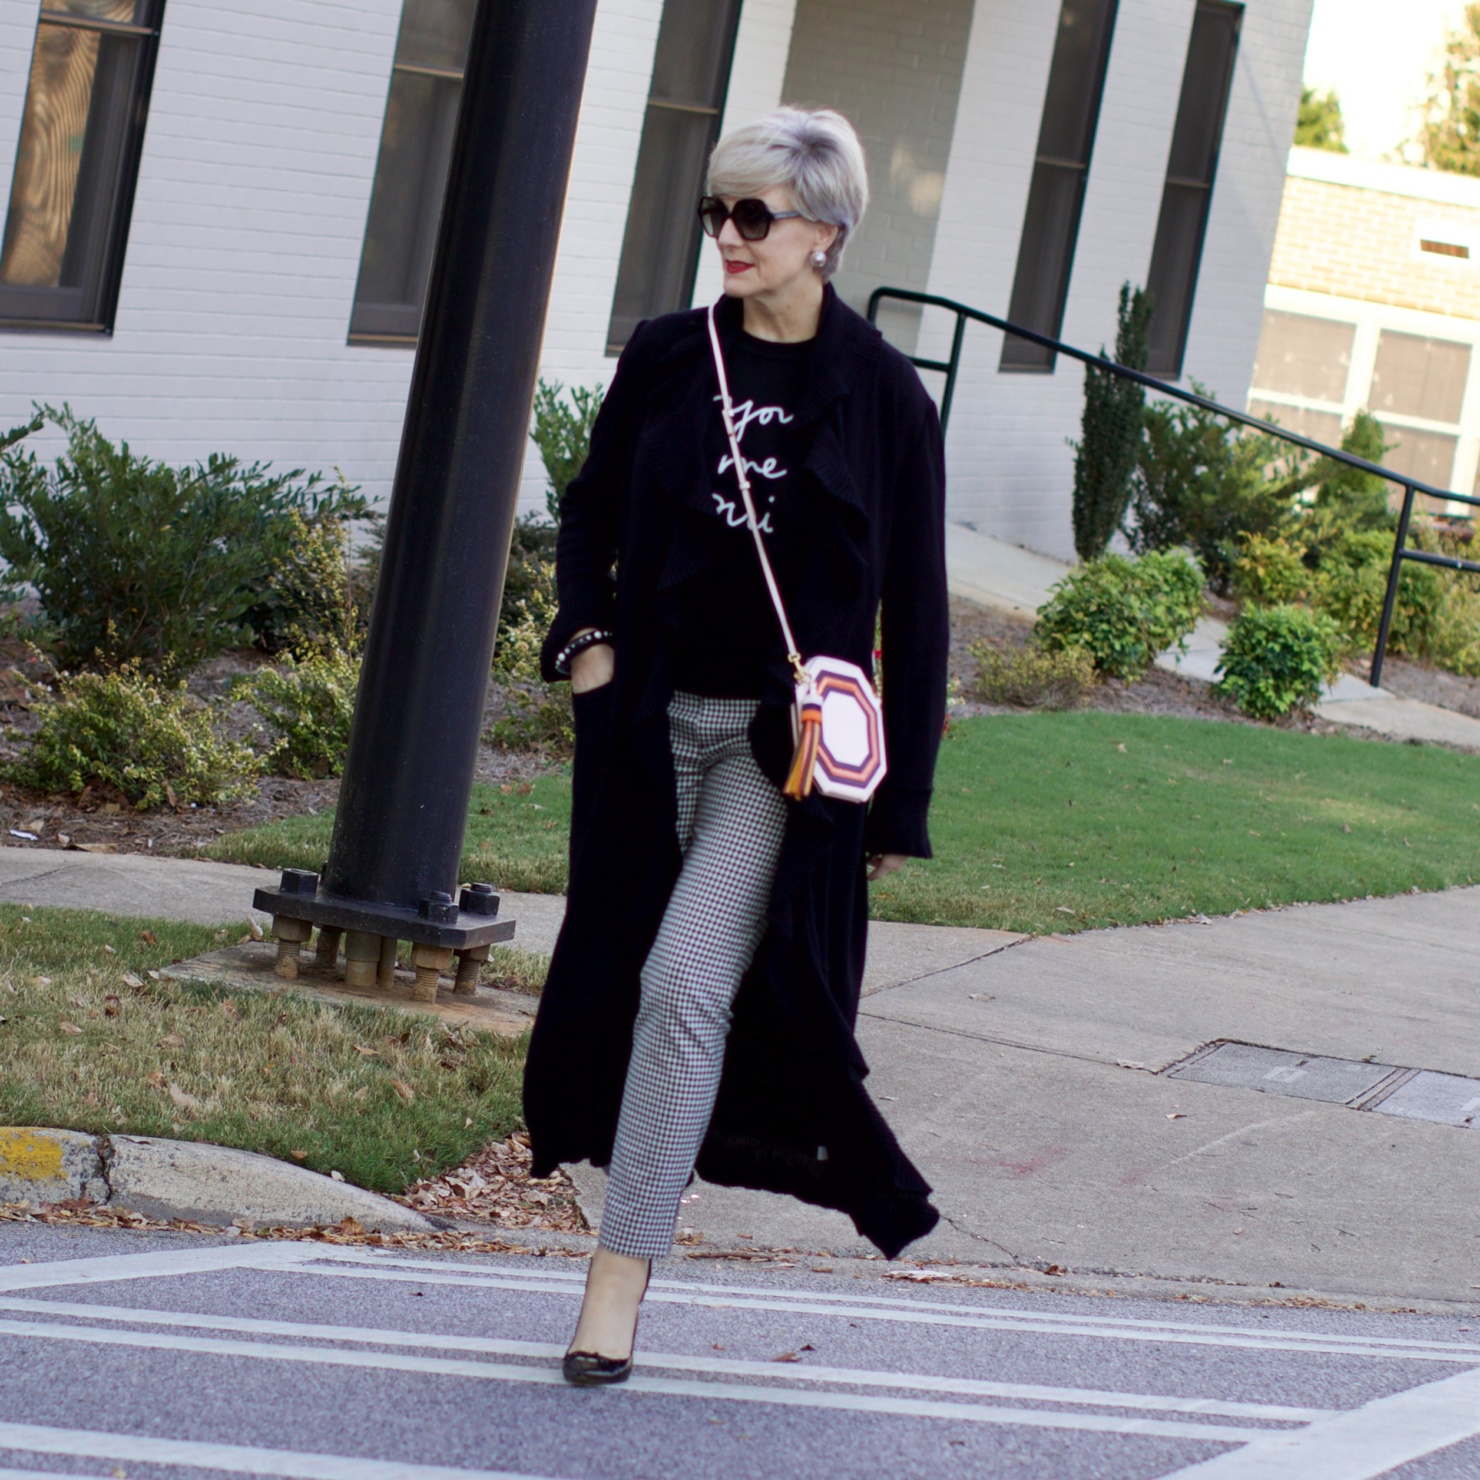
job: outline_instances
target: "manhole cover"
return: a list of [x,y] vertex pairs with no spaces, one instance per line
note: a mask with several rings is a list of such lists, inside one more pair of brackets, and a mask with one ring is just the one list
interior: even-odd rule
[[1165,1071],[1167,1076],[1349,1106],[1367,1097],[1384,1082],[1401,1073],[1394,1066],[1299,1054],[1289,1051],[1227,1041],[1214,1046]]
[[1379,1113],[1467,1127],[1475,1126],[1480,1119],[1480,1080],[1428,1071],[1420,1071],[1370,1107]]

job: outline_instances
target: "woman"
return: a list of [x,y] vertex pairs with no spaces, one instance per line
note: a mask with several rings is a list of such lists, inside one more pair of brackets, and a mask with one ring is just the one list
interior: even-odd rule
[[546,680],[572,680],[576,741],[569,903],[531,1043],[524,1096],[537,1176],[579,1159],[609,1166],[609,1189],[565,1376],[583,1384],[625,1379],[652,1259],[670,1252],[681,1193],[694,1170],[716,1182],[780,1191],[845,1212],[890,1258],[936,1223],[928,1192],[862,1087],[867,1070],[853,1035],[866,947],[867,887],[913,856],[930,857],[925,821],[944,712],[948,629],[943,545],[943,467],[938,417],[913,368],[827,285],[868,197],[863,151],[845,118],[787,107],[724,138],[714,150],[701,216],[723,259],[725,295],[717,312],[740,442],[771,559],[803,654],[842,657],[870,670],[881,601],[887,776],[868,805],[812,795],[793,803],[779,790],[792,756],[792,678],[739,493],[722,419],[705,310],[677,313],[642,323],[629,340],[593,431],[590,456],[563,499],[557,565],[559,608],[542,656]]

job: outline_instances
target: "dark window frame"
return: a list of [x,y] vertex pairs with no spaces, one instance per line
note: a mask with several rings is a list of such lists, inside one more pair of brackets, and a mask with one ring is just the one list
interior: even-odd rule
[[[1218,165],[1237,63],[1245,6],[1232,0],[1198,0],[1194,14],[1147,281],[1153,304],[1147,373],[1178,380],[1182,375]],[[1222,39],[1213,27],[1222,27],[1229,42],[1216,83],[1210,89],[1199,69],[1199,49]],[[1200,167],[1193,173],[1181,168],[1190,149],[1201,152]],[[1190,217],[1181,213],[1191,205],[1197,214],[1190,234],[1185,228]],[[1169,320],[1164,305],[1175,302],[1175,317]],[[1195,134],[1205,132],[1200,146]]]
[[[1062,0],[1007,316],[1008,320],[1054,338],[1060,337],[1118,13],[1118,0]],[[1053,350],[1010,335],[1005,336],[998,370],[1016,373],[1052,373],[1057,360]],[[1070,137],[1065,137],[1066,101],[1077,96],[1084,110],[1076,128],[1069,120]],[[1074,28],[1080,19],[1090,24],[1089,46],[1076,49]]]
[[[90,93],[87,131],[68,215],[69,229],[61,270],[74,251],[83,256],[85,281],[80,285],[57,286],[0,283],[0,330],[112,335],[115,322],[149,110],[166,0],[140,0],[132,22],[104,19],[52,8],[47,0],[40,3],[11,188],[0,244],[0,261],[9,242],[21,167],[20,152],[32,103],[31,80],[44,27],[75,29],[137,42],[126,101],[107,116],[95,111]],[[97,218],[92,224],[92,243],[73,242],[70,228],[85,190],[91,193]],[[95,139],[94,128],[105,132]],[[105,155],[114,153],[110,166]]]
[[[396,46],[361,249],[347,339],[349,344],[415,347],[425,304],[426,280],[394,300],[364,296],[375,269],[371,257],[378,247],[406,254],[405,270],[410,276],[419,257],[428,276],[450,164],[452,139],[466,73],[467,50],[476,6],[469,6],[467,35],[462,38],[462,66],[441,65],[417,59],[418,38],[410,31],[410,12],[414,0],[403,0]],[[423,98],[414,123],[424,128],[419,210],[386,219],[381,212],[381,190],[395,187],[388,177],[394,145],[391,136],[398,100],[398,87],[415,86],[411,79],[420,79],[432,89],[439,83],[454,83],[454,91]],[[387,225],[404,234],[393,242],[375,237]]]
[[[663,90],[684,65],[675,48],[683,43],[678,28],[686,21],[692,24],[701,0],[665,0],[614,290],[606,344],[608,355],[619,354],[638,321],[691,306],[702,235],[696,212],[709,156],[718,138],[732,68],[742,0],[708,0],[712,49],[695,70],[706,73],[688,96],[668,96]],[[703,125],[703,132],[679,140],[668,129],[682,118]],[[675,243],[666,263],[655,263],[650,244],[655,235]],[[686,145],[699,170],[680,181],[678,163]],[[670,281],[660,281],[666,267]]]

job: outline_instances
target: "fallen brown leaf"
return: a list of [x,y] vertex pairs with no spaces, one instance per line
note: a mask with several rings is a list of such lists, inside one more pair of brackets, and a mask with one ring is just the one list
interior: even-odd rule
[[198,1108],[202,1102],[196,1097],[182,1090],[176,1084],[168,1083],[167,1090],[169,1097],[174,1104],[182,1108]]
[[158,1041],[160,1046],[177,1047],[183,1047],[185,1044],[185,1040],[180,1034],[167,1034]]
[[101,948],[104,954],[115,955],[117,954],[115,948],[111,946],[111,944],[104,943]]
[[359,1054],[366,1057],[377,1057],[380,1051],[362,1044],[355,1044],[354,1051]]
[[796,1351],[788,1351],[776,1355],[770,1360],[780,1363],[794,1363],[802,1361],[799,1355]]
[[306,1150],[294,1149],[289,1152],[290,1157],[295,1160],[301,1162],[307,1159],[308,1153]]
[[404,1080],[398,1078],[391,1081],[392,1088],[403,1100],[409,1103],[414,1101],[415,1093],[411,1086]]
[[121,1008],[121,999],[115,994],[109,994],[104,999],[105,1005],[104,1009],[106,1017],[115,1017],[119,1015]]
[[132,971],[123,972],[122,979],[127,986],[136,990],[144,988],[144,979]]
[[150,1071],[145,1077],[146,1082],[157,1088],[165,1088],[166,1084],[165,1076],[161,1072],[157,1071]]
[[146,929],[140,932],[140,940],[146,944],[152,946],[157,946],[158,942],[156,934],[151,930]]
[[65,1034],[74,1036],[81,1035],[84,1030],[80,1027],[66,1020],[61,1020],[58,1025],[61,1032]]

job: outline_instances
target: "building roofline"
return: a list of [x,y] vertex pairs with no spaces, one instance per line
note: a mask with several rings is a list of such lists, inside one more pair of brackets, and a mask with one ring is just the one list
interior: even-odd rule
[[1480,208],[1480,178],[1411,165],[1366,160],[1328,150],[1296,146],[1290,150],[1287,171],[1289,176],[1468,208]]

